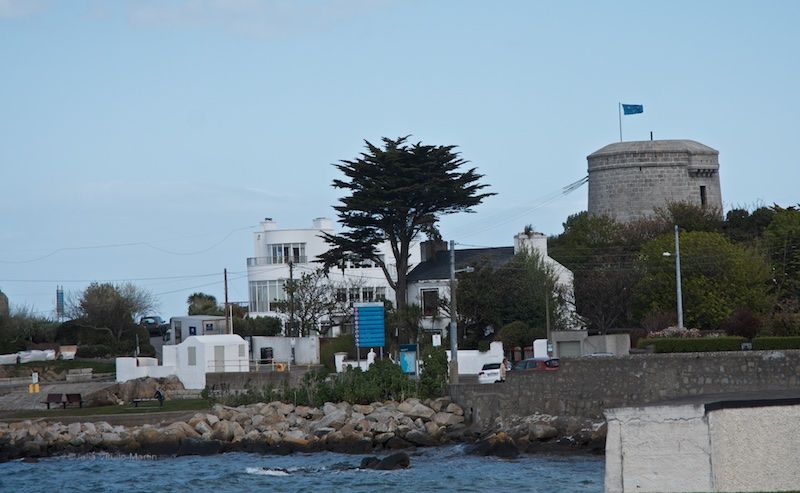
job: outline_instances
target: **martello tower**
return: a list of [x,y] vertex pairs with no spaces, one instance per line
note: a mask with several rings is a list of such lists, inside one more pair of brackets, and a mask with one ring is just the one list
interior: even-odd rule
[[662,207],[669,202],[685,202],[722,209],[719,173],[718,151],[693,140],[657,140],[614,143],[606,146],[588,156],[588,212],[593,215],[607,215],[621,222],[625,222],[652,215],[655,208]]

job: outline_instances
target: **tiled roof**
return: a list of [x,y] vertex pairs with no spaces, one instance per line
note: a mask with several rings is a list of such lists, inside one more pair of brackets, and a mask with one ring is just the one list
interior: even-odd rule
[[[455,250],[455,269],[461,269],[477,263],[488,262],[495,268],[506,264],[514,255],[514,247],[496,247],[492,248],[483,248]],[[408,282],[449,279],[450,275],[450,251],[439,251],[434,258],[418,264],[407,276]]]

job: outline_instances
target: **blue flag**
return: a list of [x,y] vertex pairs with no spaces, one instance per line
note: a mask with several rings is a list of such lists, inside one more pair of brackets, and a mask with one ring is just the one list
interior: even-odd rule
[[643,105],[623,104],[622,103],[623,113],[626,115],[643,113]]

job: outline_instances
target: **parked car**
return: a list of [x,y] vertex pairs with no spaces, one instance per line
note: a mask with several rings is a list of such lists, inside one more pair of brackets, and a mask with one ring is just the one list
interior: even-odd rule
[[481,370],[478,374],[478,382],[481,384],[488,384],[498,382],[501,380],[500,375],[500,365],[503,363],[490,363],[484,364]]
[[140,319],[139,325],[147,329],[150,336],[155,337],[157,336],[162,337],[165,332],[167,324],[158,316],[147,316]]
[[531,371],[551,371],[558,370],[559,366],[559,358],[540,357],[535,358],[530,358],[519,361],[514,367],[514,370]]

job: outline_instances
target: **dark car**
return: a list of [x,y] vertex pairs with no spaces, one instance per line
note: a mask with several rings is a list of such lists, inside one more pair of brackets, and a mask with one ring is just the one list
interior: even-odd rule
[[537,358],[530,358],[517,362],[513,370],[532,371],[554,371],[559,369],[559,358],[539,357]]
[[159,336],[159,337],[164,335],[166,323],[158,316],[147,316],[140,319],[139,325],[147,329],[150,336],[153,337]]

